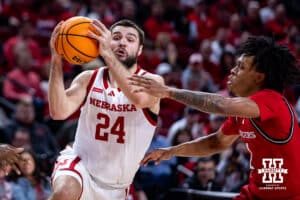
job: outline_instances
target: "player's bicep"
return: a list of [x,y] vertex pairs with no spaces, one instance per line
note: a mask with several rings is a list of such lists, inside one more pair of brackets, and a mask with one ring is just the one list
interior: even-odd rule
[[248,98],[241,97],[237,97],[235,98],[229,98],[227,103],[224,106],[225,111],[226,115],[233,116],[249,118],[258,118],[260,115],[260,111],[258,106],[255,102]]
[[79,108],[80,105],[84,102],[87,92],[87,86],[89,82],[92,73],[91,71],[88,71],[84,72],[75,78],[72,82],[69,88],[65,90],[68,101],[68,105],[70,109],[74,111]]

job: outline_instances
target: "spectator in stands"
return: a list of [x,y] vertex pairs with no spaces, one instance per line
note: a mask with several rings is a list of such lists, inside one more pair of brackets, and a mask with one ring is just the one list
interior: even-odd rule
[[247,13],[244,17],[242,21],[244,22],[242,23],[244,27],[243,28],[253,35],[263,35],[265,32],[265,28],[259,15],[260,6],[259,2],[252,0],[248,2],[247,9]]
[[232,52],[226,51],[221,55],[220,62],[220,66],[221,70],[220,75],[221,80],[219,89],[223,89],[226,88],[226,84],[228,79],[228,74],[229,74],[231,69],[235,62],[235,56]]
[[3,83],[3,96],[12,101],[17,102],[22,98],[28,96],[34,98],[38,98],[42,100],[44,99],[44,94],[40,87],[40,77],[37,73],[33,71],[33,65],[32,55],[29,48],[25,42],[20,41],[14,45],[14,55],[13,59],[16,63],[16,68],[15,68],[7,74],[6,78]]
[[[179,130],[188,130],[191,134],[193,139],[203,134],[202,131],[202,127],[203,129],[201,122],[200,123],[201,116],[200,112],[190,107],[186,107],[184,110],[184,115],[183,117],[172,124],[169,130],[167,137],[169,143],[173,143],[171,142],[173,141],[177,141],[178,140],[174,139],[176,135],[177,135]],[[177,142],[173,142],[174,143],[179,143]]]
[[[76,16],[87,16],[88,10],[88,6],[86,2],[79,0],[69,0],[66,2],[62,1],[58,1],[61,5],[62,6],[64,11],[63,11],[59,17],[60,19],[65,20],[71,17]],[[90,15],[89,17],[91,17]]]
[[145,66],[144,69],[151,73],[154,73],[156,68],[160,63],[161,62],[161,58],[159,57],[158,53],[155,48],[155,46],[153,42],[149,40],[145,40],[143,48],[143,53],[139,56],[138,61],[139,62],[141,66]]
[[211,44],[212,52],[211,58],[213,62],[219,64],[221,56],[224,53],[222,52],[228,51],[234,53],[235,53],[235,48],[229,43],[228,42],[228,33],[227,29],[223,28],[219,28],[216,33],[215,37]]
[[198,45],[200,41],[204,39],[211,38],[214,34],[216,26],[216,22],[214,18],[208,15],[207,8],[205,1],[201,0],[199,0],[197,3],[187,15],[187,19],[189,24],[189,33],[188,37],[191,43]]
[[[167,99],[162,99],[160,103],[160,116],[162,120],[162,125],[163,129],[161,132],[162,135],[167,136],[167,133],[169,128],[174,122],[180,118],[181,118],[184,108],[185,107],[181,104],[173,100]],[[160,75],[164,78],[165,82],[172,86],[181,88],[181,82],[179,78],[177,76],[177,72],[173,72],[173,67],[168,63],[163,62],[158,65],[155,71],[156,74]]]
[[193,176],[185,180],[182,186],[184,188],[194,189],[208,191],[221,191],[222,187],[215,181],[216,177],[216,168],[215,159],[214,161],[211,157],[207,157],[205,158],[201,158],[197,161]]
[[[117,16],[114,15],[107,2],[100,0],[91,0],[90,3],[90,7],[91,9],[89,13],[88,11],[87,17],[91,18],[92,19],[96,19],[101,21],[106,25],[110,25],[115,21]],[[83,2],[79,1],[77,2],[81,2],[81,3]]]
[[32,150],[28,149],[24,149],[26,150],[22,153],[23,159],[24,157],[27,161],[21,168],[22,175],[18,177],[13,178],[15,182],[12,188],[13,195],[18,198],[14,198],[14,199],[23,200],[45,200],[50,196],[51,192],[50,177],[46,176],[41,170],[39,167],[38,160],[35,154]]
[[271,20],[275,18],[275,8],[277,4],[278,0],[267,0],[267,5],[265,7],[261,8],[259,12],[260,16],[261,19],[264,24]]
[[207,39],[206,39],[201,42],[199,50],[202,56],[203,60],[203,67],[205,71],[209,72],[209,73],[213,80],[216,85],[219,85],[222,79],[221,75],[221,71],[222,71],[219,65],[213,61],[212,50],[211,41]]
[[227,35],[227,39],[228,43],[229,43],[235,47],[237,47],[239,44],[240,43],[239,40],[241,36],[242,32],[242,25],[241,18],[238,13],[235,13],[231,15],[230,20],[229,27]]
[[284,5],[285,4],[278,4],[275,9],[275,18],[271,20],[266,23],[266,29],[268,34],[273,37],[277,40],[282,39],[287,36],[288,31],[292,24],[292,22],[287,18],[286,13],[286,9]]
[[31,57],[30,63],[31,61],[30,66],[32,66],[34,70],[36,70],[38,73],[41,67],[40,63],[41,61],[41,52],[39,43],[33,38],[34,32],[34,25],[31,21],[27,20],[24,20],[20,25],[18,31],[18,35],[14,36],[10,38],[4,43],[3,48],[5,57],[7,60],[9,68],[11,69],[17,65],[21,64],[17,62],[19,60],[15,58],[15,47],[18,43],[22,42],[23,43],[27,46],[32,58]]
[[165,10],[164,2],[159,0],[155,0],[151,6],[151,15],[145,20],[144,25],[145,32],[148,37],[153,41],[155,41],[156,40],[159,33],[161,32],[165,32],[170,34],[171,35],[175,34],[171,24],[164,18],[164,14]]
[[3,200],[12,200],[13,194],[12,187],[12,183],[5,178],[4,173],[0,173],[0,199]]
[[221,153],[221,158],[219,163],[217,167],[218,175],[218,181],[222,183],[223,185],[223,191],[230,192],[239,192],[242,186],[248,182],[249,164],[249,153],[248,153],[245,145],[241,140],[237,140],[234,145],[232,149],[226,151]]
[[[147,167],[142,167],[140,168],[137,176],[138,176],[138,180],[140,188],[147,194],[148,199],[158,199],[159,195],[164,192],[170,187],[172,175],[172,167],[176,162],[176,158],[163,162],[162,161],[161,165],[150,165]],[[170,145],[166,139],[165,137],[160,134],[162,123],[161,119],[159,117],[158,119],[157,127],[155,133],[155,134],[151,142],[148,152],[153,150],[157,148],[166,147]]]
[[128,19],[134,21],[136,21],[136,6],[133,0],[126,0],[121,3],[122,9],[121,7],[122,11],[121,14],[119,18],[122,19]]
[[218,130],[224,122],[226,118],[223,116],[214,114],[210,114],[208,120],[209,118],[209,121],[206,125],[203,131],[204,134],[207,135],[214,132]]
[[22,127],[18,127],[15,131],[15,132],[12,139],[11,144],[16,147],[31,147],[31,143],[30,132],[28,129]]
[[24,98],[26,99],[22,99],[17,103],[13,121],[10,125],[6,126],[4,130],[11,142],[18,127],[25,127],[30,131],[30,135],[32,147],[34,151],[38,156],[40,163],[44,165],[43,169],[48,171],[50,174],[50,168],[53,164],[54,160],[58,154],[58,150],[56,142],[54,137],[47,126],[36,121],[35,118],[35,112],[33,104],[32,99]]
[[155,42],[155,49],[156,53],[159,57],[162,62],[168,62],[168,58],[167,54],[168,46],[172,44],[172,42],[170,34],[166,32],[159,32],[157,35]]
[[[203,67],[203,58],[201,54],[199,53],[193,53],[189,58],[189,63],[187,67],[183,72],[181,78],[183,88],[187,89],[191,89],[199,91],[213,92],[217,91],[217,89],[209,73],[204,70]],[[194,79],[195,83],[191,83]],[[191,85],[194,84],[196,85]]]
[[288,28],[287,36],[284,39],[280,40],[280,44],[281,43],[288,46],[289,48],[295,55],[299,60],[300,57],[300,52],[298,48],[297,50],[297,46],[299,46],[300,40],[300,35],[299,28],[295,25],[293,25]]
[[[186,178],[192,176],[192,171],[194,166],[195,160],[194,158],[178,157],[176,157],[176,158],[173,171],[173,180],[172,186],[175,187],[180,187]],[[178,129],[175,133],[175,134],[170,143],[170,145],[176,145],[184,143],[192,140],[193,138],[192,133],[191,135],[191,130],[183,128],[182,129]]]

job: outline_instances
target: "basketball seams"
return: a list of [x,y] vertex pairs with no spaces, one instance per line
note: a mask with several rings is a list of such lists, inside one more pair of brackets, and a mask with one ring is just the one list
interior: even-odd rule
[[[85,53],[81,51],[72,44],[68,38],[68,35],[73,35],[68,33],[72,30],[70,29],[74,28],[76,26],[87,23],[91,23],[89,22],[81,22],[76,24],[75,24],[71,26],[70,27],[65,34],[66,36],[67,43],[75,50],[85,56],[90,58],[94,58],[94,57]],[[80,35],[82,36],[80,37],[84,37],[91,38],[89,37]]]
[[91,39],[97,41],[97,40],[88,36],[81,35],[75,34],[71,34],[67,33],[69,34],[60,34],[58,35],[65,36],[72,36],[83,37]]
[[[69,63],[71,59],[70,60],[67,54],[64,47],[63,42],[64,37],[61,37],[61,43],[63,54],[66,60],[68,60]],[[64,31],[64,30],[66,27],[66,25],[64,25],[62,31],[63,33]]]
[[89,25],[93,20],[83,17],[72,17],[66,21],[62,24],[61,29],[55,42],[54,46],[61,56],[62,55],[65,60],[72,64],[78,64],[80,65],[91,61],[98,57],[99,53],[98,40],[88,36]]

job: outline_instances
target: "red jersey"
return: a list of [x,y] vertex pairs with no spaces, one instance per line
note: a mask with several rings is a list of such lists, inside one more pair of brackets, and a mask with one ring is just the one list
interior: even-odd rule
[[252,100],[258,105],[260,112],[260,118],[255,119],[230,117],[226,120],[221,129],[225,135],[239,134],[251,153],[250,167],[251,168],[248,188],[251,198],[266,199],[277,199],[284,200],[291,199],[296,200],[300,199],[300,161],[298,153],[300,146],[300,130],[297,121],[297,116],[292,108],[281,94],[272,90],[265,89],[256,93],[249,97]]

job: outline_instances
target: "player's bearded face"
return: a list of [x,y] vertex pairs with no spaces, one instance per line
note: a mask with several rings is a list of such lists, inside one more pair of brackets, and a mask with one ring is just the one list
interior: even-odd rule
[[130,55],[124,60],[120,60],[122,64],[124,64],[128,70],[129,69],[133,66],[133,65],[137,63],[137,55]]

